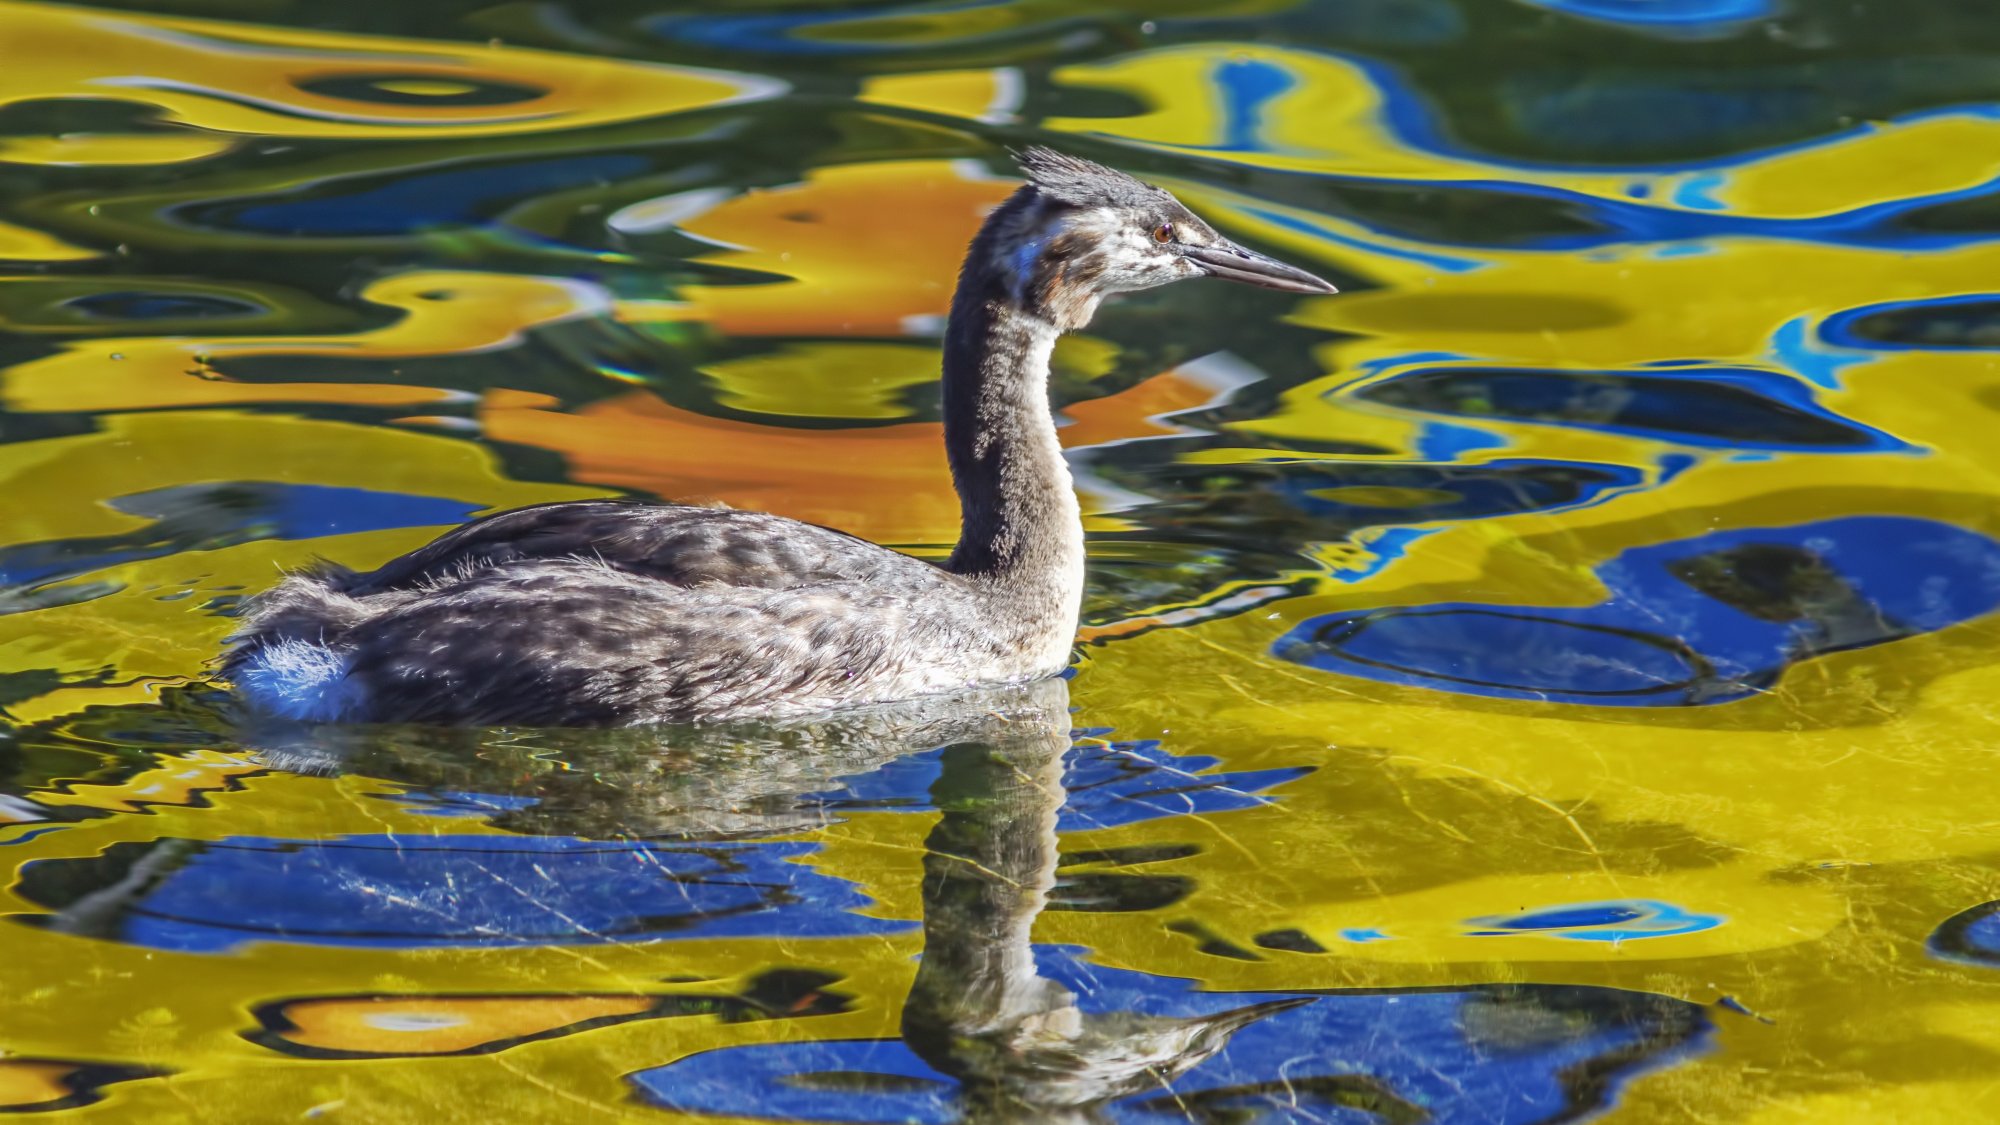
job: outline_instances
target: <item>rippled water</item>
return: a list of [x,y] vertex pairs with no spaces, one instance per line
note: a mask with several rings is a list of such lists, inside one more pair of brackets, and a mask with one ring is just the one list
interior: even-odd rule
[[[1547,1122],[2000,1121],[2000,735],[2000,442],[2000,22],[1985,5],[1756,0],[1267,0],[411,4],[0,4],[0,859],[0,1107],[103,1121]],[[1006,148],[1037,141],[1122,166],[1169,186],[1226,232],[1338,280],[1342,296],[1305,299],[1199,283],[1128,298],[1058,350],[1055,387],[1092,537],[1087,619],[1072,680],[781,729],[601,733],[245,730],[201,675],[241,598],[314,555],[369,567],[479,510],[624,493],[771,509],[925,552],[956,534],[934,388],[941,314],[965,239],[1014,182]]]

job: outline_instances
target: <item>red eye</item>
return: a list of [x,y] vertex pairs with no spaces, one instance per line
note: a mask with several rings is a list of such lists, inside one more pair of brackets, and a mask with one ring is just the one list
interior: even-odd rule
[[1175,231],[1173,225],[1169,222],[1163,222],[1153,230],[1152,237],[1157,243],[1165,244],[1173,241],[1175,237]]

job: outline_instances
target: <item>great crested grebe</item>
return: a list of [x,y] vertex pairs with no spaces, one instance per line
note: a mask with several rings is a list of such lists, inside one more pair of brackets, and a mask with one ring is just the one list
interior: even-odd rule
[[1207,275],[1295,293],[1335,293],[1321,278],[1234,245],[1162,190],[1092,162],[1035,147],[1020,157],[1028,181],[989,216],[970,245],[953,299],[942,356],[945,447],[963,515],[959,542],[943,565],[900,554],[841,532],[764,513],[607,500],[554,503],[504,512],[469,523],[367,574],[330,566],[292,575],[248,604],[220,671],[255,710],[297,720],[497,725],[602,726],[789,716],[1055,675],[1068,663],[1085,578],[1083,527],[1047,397],[1050,355],[1058,335],[1087,325],[1103,297]]

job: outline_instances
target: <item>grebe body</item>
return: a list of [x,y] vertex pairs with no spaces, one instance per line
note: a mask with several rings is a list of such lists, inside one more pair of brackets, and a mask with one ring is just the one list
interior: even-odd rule
[[1328,282],[1230,243],[1163,191],[1105,167],[1038,148],[1022,156],[1028,182],[988,217],[969,249],[950,311],[942,363],[945,446],[962,514],[960,541],[948,561],[929,563],[833,530],[764,513],[607,500],[557,503],[509,511],[472,522],[369,573],[324,566],[292,575],[248,604],[220,670],[254,710],[294,720],[492,725],[609,726],[790,716],[1056,675],[1068,662],[1084,584],[1084,544],[1079,511],[1046,394],[1050,356],[1059,334],[1087,325],[1102,297],[1207,275],[1299,293],[1333,293]]

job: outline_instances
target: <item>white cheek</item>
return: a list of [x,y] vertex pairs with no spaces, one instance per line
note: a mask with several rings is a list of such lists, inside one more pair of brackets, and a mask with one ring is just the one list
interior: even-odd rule
[[1180,278],[1183,259],[1154,241],[1149,232],[1135,232],[1128,229],[1121,232],[1110,255],[1117,288],[1123,291],[1145,289]]

